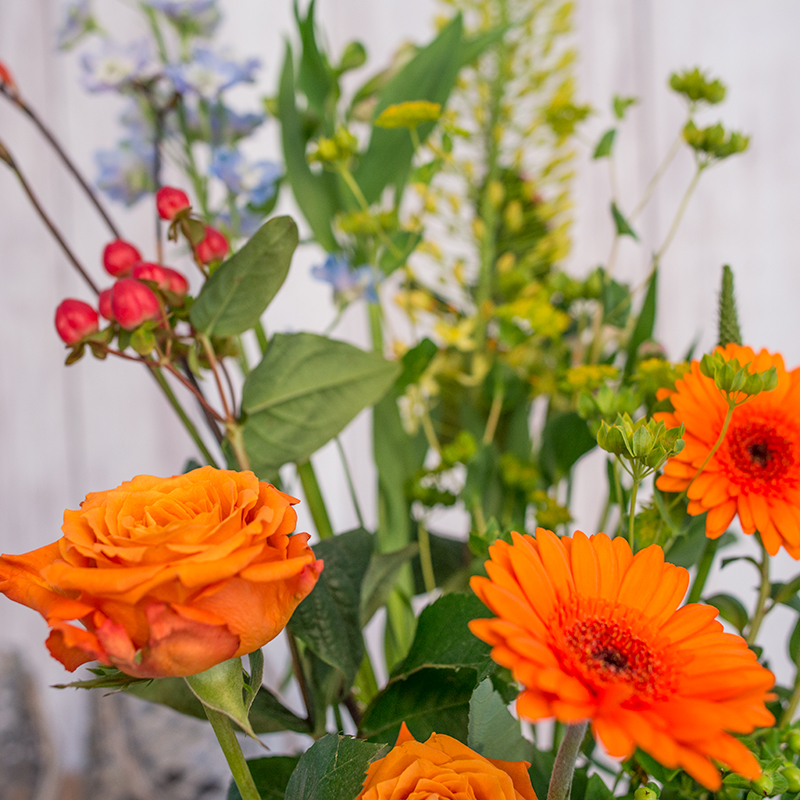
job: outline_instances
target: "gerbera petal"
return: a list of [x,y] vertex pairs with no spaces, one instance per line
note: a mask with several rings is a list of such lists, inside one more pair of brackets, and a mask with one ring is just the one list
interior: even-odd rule
[[580,531],[576,531],[572,538],[572,570],[576,586],[579,586],[581,595],[589,597],[597,597],[600,587],[600,573],[598,561],[594,548],[585,534]]

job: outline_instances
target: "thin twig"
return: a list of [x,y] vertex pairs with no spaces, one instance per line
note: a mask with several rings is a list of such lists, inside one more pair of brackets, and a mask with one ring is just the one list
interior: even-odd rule
[[[206,419],[208,426],[219,445],[223,442],[224,435],[217,424],[215,417],[208,412],[204,403],[198,400],[201,409]],[[194,393],[205,400],[205,397],[200,386],[185,357],[180,357],[180,364],[187,379],[192,385],[194,389]]]
[[30,186],[7,148],[0,141],[0,160],[5,161],[16,176],[34,208],[62,249],[68,259],[77,270],[95,294],[99,294],[99,289],[83,267],[37,199]]
[[286,630],[292,661],[294,674],[299,686],[306,710],[306,718],[309,723],[313,725],[313,705],[302,663],[295,639],[288,627]]
[[121,238],[119,231],[102,205],[93,190],[46,125],[36,113],[18,94],[10,92],[6,86],[0,84],[0,93],[27,115],[56,152],[68,170],[72,174],[107,225],[116,240]]
[[211,368],[223,406],[226,421],[234,419],[224,392],[221,379],[219,374],[218,363],[213,347],[207,336],[203,334],[198,334],[197,338],[200,342],[205,352]]

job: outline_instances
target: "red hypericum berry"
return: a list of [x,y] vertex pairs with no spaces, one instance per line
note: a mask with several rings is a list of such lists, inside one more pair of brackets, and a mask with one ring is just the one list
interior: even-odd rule
[[166,275],[168,282],[167,290],[178,296],[183,296],[187,294],[189,287],[188,281],[183,274],[173,269],[164,266],[162,269]]
[[115,277],[119,277],[127,275],[135,263],[142,261],[142,257],[136,247],[129,243],[121,239],[117,239],[108,244],[105,248],[103,254],[103,265],[107,272]]
[[156,200],[157,212],[161,218],[170,221],[181,211],[191,207],[189,199],[185,192],[174,187],[164,186],[156,193]]
[[111,309],[115,320],[126,330],[131,330],[139,326],[144,321],[157,318],[160,313],[158,301],[152,290],[143,283],[133,278],[122,278],[115,283],[112,289],[111,300]]
[[210,226],[206,226],[205,233],[205,238],[197,245],[196,250],[197,257],[202,263],[207,264],[222,259],[229,251],[229,245],[227,240],[221,232]]
[[152,281],[156,283],[159,289],[169,289],[169,279],[164,268],[158,264],[150,262],[141,262],[133,266],[131,275],[134,279]]
[[99,321],[98,314],[92,306],[80,300],[67,298],[56,308],[55,321],[57,332],[64,342],[71,345],[78,341],[87,335],[98,330]]
[[110,321],[114,320],[113,313],[111,307],[111,298],[113,287],[110,287],[101,291],[98,296],[98,308],[101,316]]
[[4,86],[13,94],[18,94],[18,89],[16,84],[10,71],[4,63],[0,61],[0,85]]

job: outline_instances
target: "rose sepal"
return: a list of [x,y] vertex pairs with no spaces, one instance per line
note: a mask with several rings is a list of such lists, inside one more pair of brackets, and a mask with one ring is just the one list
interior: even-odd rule
[[[257,678],[260,686],[260,669],[258,669],[258,656],[250,655],[251,672],[251,680],[245,683],[242,661],[240,657],[231,658],[202,672],[184,678],[193,693],[206,709],[222,714],[235,723],[249,736],[260,742],[249,720],[249,710],[258,688],[253,686],[253,678]],[[246,692],[248,696],[247,704],[244,699]],[[263,655],[260,663],[263,668]]]

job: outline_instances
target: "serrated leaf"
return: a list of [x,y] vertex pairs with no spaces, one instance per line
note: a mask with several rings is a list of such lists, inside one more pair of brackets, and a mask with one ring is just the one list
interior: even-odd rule
[[416,634],[407,657],[393,669],[390,682],[405,678],[422,669],[432,668],[470,668],[476,671],[479,681],[488,676],[495,668],[490,656],[490,646],[472,635],[467,623],[473,619],[487,617],[491,613],[475,595],[453,593],[441,597],[423,610],[419,617]]
[[[247,764],[259,793],[261,800],[284,800],[286,786],[299,761],[299,756],[272,756],[268,757],[248,760]],[[227,800],[242,800],[241,795],[235,782],[232,782],[228,791]]]
[[470,698],[477,682],[475,669],[422,669],[405,679],[391,683],[374,698],[364,715],[360,729],[362,734],[372,741],[395,743],[402,722],[406,723],[410,731],[418,741],[424,741],[434,732],[451,736],[462,741],[467,739]]
[[605,132],[599,141],[592,156],[593,159],[599,159],[607,157],[611,155],[615,138],[617,132],[615,128],[612,128]]
[[498,692],[494,690],[491,679],[487,678],[478,685],[471,696],[469,708],[468,746],[487,758],[511,761],[530,761],[532,746],[522,735],[519,721],[514,718]]
[[749,621],[748,613],[744,606],[736,597],[724,593],[720,593],[704,599],[704,602],[717,608],[722,618],[734,625],[741,634]]
[[298,606],[289,623],[289,629],[324,661],[340,670],[346,680],[345,692],[352,685],[364,655],[360,612],[362,583],[372,555],[372,536],[364,529],[357,529],[325,540],[315,545],[315,556],[325,561],[325,567],[313,590]]
[[274,218],[266,222],[241,249],[219,267],[205,284],[192,306],[189,317],[193,326],[207,335],[220,337],[236,335],[253,328],[285,280],[293,254],[298,242],[297,226],[289,216]]
[[368,567],[364,576],[361,588],[360,619],[362,628],[367,624],[374,614],[386,601],[394,586],[396,577],[404,565],[408,563],[419,551],[418,543],[411,543],[405,547],[391,552],[383,553],[373,553]]
[[248,416],[244,426],[244,442],[254,470],[264,477],[272,476],[283,463],[304,461],[336,435],[364,408],[377,402],[393,383],[399,371],[399,366],[376,353],[363,351],[349,344],[308,333],[275,334],[261,362],[248,376],[243,387],[243,408]]
[[616,228],[617,236],[631,236],[634,240],[639,241],[639,238],[626,219],[622,214],[616,205],[612,200],[611,207],[611,212]]
[[361,740],[335,734],[328,734],[314,743],[301,757],[286,787],[285,800],[351,800],[360,792],[369,764],[383,754],[386,747]]

